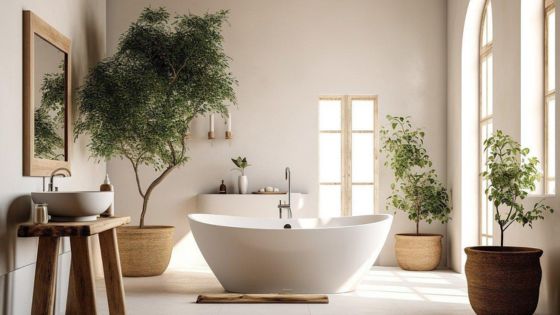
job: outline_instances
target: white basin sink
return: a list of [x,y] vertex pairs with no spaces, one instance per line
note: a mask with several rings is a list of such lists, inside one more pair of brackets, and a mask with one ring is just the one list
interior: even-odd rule
[[88,221],[95,220],[97,216],[107,210],[113,201],[113,192],[109,191],[81,191],[77,192],[32,192],[31,197],[34,203],[47,203],[48,213],[53,221]]

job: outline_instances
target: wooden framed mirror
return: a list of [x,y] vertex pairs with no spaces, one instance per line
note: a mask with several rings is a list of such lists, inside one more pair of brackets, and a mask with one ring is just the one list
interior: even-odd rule
[[71,40],[65,36],[30,11],[23,11],[23,176],[50,176],[52,172],[58,168],[63,167],[70,170],[70,156],[72,139],[71,110],[71,64],[70,60]]

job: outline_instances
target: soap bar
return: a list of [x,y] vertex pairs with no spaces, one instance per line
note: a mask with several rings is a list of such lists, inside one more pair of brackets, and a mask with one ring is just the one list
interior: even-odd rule
[[273,192],[274,191],[273,187],[267,186],[266,188],[265,186],[265,191],[268,192]]

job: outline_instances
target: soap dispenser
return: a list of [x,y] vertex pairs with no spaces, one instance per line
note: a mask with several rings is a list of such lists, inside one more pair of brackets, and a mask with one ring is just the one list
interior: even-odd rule
[[219,194],[227,194],[227,188],[224,182],[224,179],[223,181],[222,179],[221,184],[219,188]]
[[[114,187],[113,186],[110,182],[109,176],[107,173],[103,184],[100,185],[100,191],[114,191]],[[101,214],[101,217],[113,217],[114,215],[114,195],[111,204],[107,210]]]

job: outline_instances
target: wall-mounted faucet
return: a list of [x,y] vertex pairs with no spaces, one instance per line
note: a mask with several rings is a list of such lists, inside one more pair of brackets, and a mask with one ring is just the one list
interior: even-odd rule
[[282,219],[282,215],[283,209],[287,209],[288,214],[288,218],[292,218],[291,201],[291,172],[289,167],[286,167],[285,172],[285,178],[288,182],[288,200],[287,204],[282,202],[282,200],[279,201],[278,210],[279,208],[279,218]]
[[55,169],[51,172],[49,185],[48,186],[48,191],[58,191],[58,187],[55,187],[54,184],[54,177],[58,176],[65,177],[66,177],[66,174],[62,173],[58,173],[61,171],[66,171],[68,176],[71,176],[71,171],[68,169],[63,167]]

